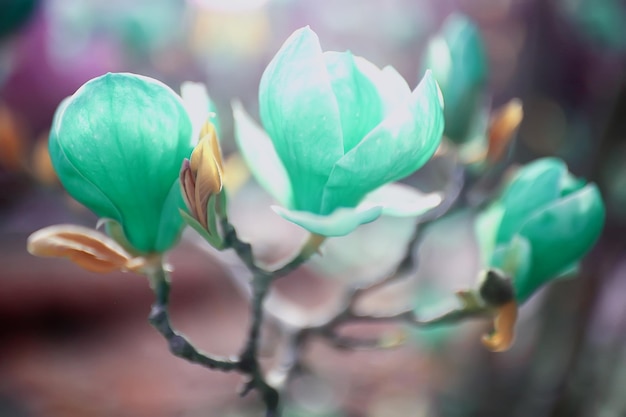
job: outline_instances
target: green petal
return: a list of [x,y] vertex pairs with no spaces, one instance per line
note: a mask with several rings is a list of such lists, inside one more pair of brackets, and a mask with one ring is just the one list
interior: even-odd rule
[[[53,120],[49,138],[49,153],[56,172],[62,184],[74,198],[97,213],[100,217],[117,219],[121,218],[120,211],[98,186],[92,182],[82,174],[80,169],[72,164],[72,162],[67,158],[60,145],[59,135],[60,121],[65,108],[70,101],[70,96],[61,102],[55,113]],[[77,191],[75,196],[73,191]]]
[[370,79],[362,72],[356,64],[354,58],[350,52],[341,53],[337,52],[323,52],[324,58],[338,106],[343,137],[343,144],[344,152],[348,152],[364,138],[366,134],[382,120],[383,110],[381,99],[376,88]]
[[399,107],[368,134],[360,143],[337,162],[328,180],[324,194],[322,213],[329,213],[338,207],[355,207],[367,193],[387,183],[401,179],[411,174],[422,166],[432,157],[440,142],[444,124],[438,86],[428,71],[412,95],[410,102]]
[[520,169],[507,187],[501,199],[505,212],[497,237],[497,243],[506,243],[520,230],[530,213],[545,206],[559,198],[561,194],[561,181],[567,174],[567,168],[561,160],[554,158],[543,158],[529,164]]
[[405,79],[391,66],[385,66],[382,70],[367,60],[361,57],[354,57],[355,62],[361,72],[373,82],[383,103],[385,114],[389,114],[396,107],[408,101],[411,95],[411,90]]
[[252,119],[239,102],[235,102],[232,106],[235,126],[235,138],[240,151],[250,170],[261,186],[266,190],[282,205],[286,207],[292,207],[293,203],[292,190],[288,174],[276,151],[270,139],[262,128]]
[[277,206],[272,206],[273,210],[282,217],[291,222],[296,224],[313,233],[330,237],[334,237],[347,235],[359,226],[376,220],[382,214],[382,207],[378,206],[364,205],[354,208],[341,208],[329,215],[319,215],[303,211],[293,211]]
[[442,200],[441,193],[423,193],[413,187],[397,183],[390,183],[379,188],[368,194],[365,198],[363,202],[374,206],[383,206],[383,214],[395,217],[415,217],[425,213],[441,204]]
[[481,266],[490,266],[491,258],[496,248],[496,239],[501,222],[504,215],[504,207],[498,202],[496,202],[478,214],[474,223],[474,227],[481,259]]
[[517,283],[518,296],[522,299],[526,298],[542,285],[557,276],[565,269],[576,262],[590,250],[598,238],[603,228],[605,213],[604,206],[599,191],[595,185],[591,184],[578,191],[556,202],[531,216],[520,231],[520,235],[528,239],[532,247],[532,267],[527,280]]
[[[50,144],[52,162],[63,184],[71,195],[101,217],[112,218],[120,223],[129,242],[140,252],[155,252],[160,232],[162,210],[173,184],[177,179],[182,160],[190,155],[191,122],[179,97],[165,85],[153,79],[132,74],[108,74],[90,81],[80,88],[66,103],[55,121]],[[171,235],[176,234],[182,225],[173,221]],[[106,197],[95,198],[99,193]]]
[[467,17],[457,14],[453,14],[445,21],[439,34],[431,40],[426,48],[422,69],[432,69],[434,76],[439,83],[445,100],[446,135],[456,142],[464,141],[481,102],[484,86],[487,79],[487,61],[484,45],[478,28]]
[[181,209],[186,206],[182,194],[179,181],[175,181],[172,185],[169,193],[164,201],[160,217],[160,221],[158,229],[156,241],[153,248],[157,252],[164,252],[173,246],[179,239],[183,224],[183,220],[179,214]]
[[266,130],[274,143],[275,148],[287,171],[294,191],[294,201],[296,209],[319,212],[324,186],[336,161],[343,155],[343,143],[339,111],[317,35],[308,27],[296,31],[288,39],[267,67],[261,79],[259,90],[259,102],[261,119]]

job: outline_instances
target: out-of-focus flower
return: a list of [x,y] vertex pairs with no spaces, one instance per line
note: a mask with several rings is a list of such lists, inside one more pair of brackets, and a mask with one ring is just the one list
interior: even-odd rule
[[599,236],[603,227],[605,216],[604,204],[595,184],[587,184],[571,175],[562,161],[554,158],[543,158],[521,168],[507,186],[499,199],[477,217],[476,228],[484,263],[487,267],[499,269],[512,278],[515,298],[521,304],[544,284],[574,271],[582,257],[592,248]]
[[201,139],[192,154],[190,160],[185,159],[180,172],[180,181],[183,195],[190,214],[181,209],[182,216],[188,224],[197,231],[212,245],[218,249],[224,245],[219,234],[217,222],[218,218],[225,216],[225,209],[226,197],[223,192],[223,166],[221,153],[214,125],[210,122],[206,122],[200,134]]
[[26,135],[24,131],[24,123],[20,123],[19,119],[6,104],[0,102],[0,169],[5,169],[9,171],[17,171],[23,168],[25,157],[25,149]]
[[423,57],[422,68],[431,70],[441,89],[445,104],[445,136],[457,143],[463,143],[472,138],[471,131],[479,120],[484,98],[484,88],[487,78],[487,63],[484,45],[478,29],[472,21],[460,14],[453,14],[447,18],[439,32],[429,41]]
[[191,154],[192,124],[181,99],[169,87],[154,79],[133,74],[110,73],[85,83],[75,94],[63,101],[57,110],[50,134],[49,146],[52,163],[62,184],[73,197],[103,218],[109,219],[109,233],[131,252],[146,254],[166,251],[175,244],[183,225],[178,209],[183,206],[178,179],[181,162]]
[[0,15],[0,38],[11,34],[27,23],[36,10],[39,4],[39,0],[7,0],[2,2],[2,12]]
[[435,81],[429,72],[412,93],[401,76],[390,66],[381,70],[366,60],[348,53],[322,52],[317,35],[308,27],[297,30],[285,43],[268,66],[262,77],[259,92],[260,112],[265,132],[246,114],[240,105],[235,105],[236,135],[241,152],[256,178],[283,206],[274,208],[283,217],[314,233],[326,236],[341,236],[349,233],[361,224],[373,221],[384,212],[393,215],[417,215],[439,204],[440,195],[424,195],[408,187],[390,183],[412,174],[429,160],[439,145],[444,125],[441,96]]

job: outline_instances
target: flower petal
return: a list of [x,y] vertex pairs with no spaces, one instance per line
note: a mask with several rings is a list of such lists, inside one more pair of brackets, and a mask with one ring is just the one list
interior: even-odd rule
[[348,152],[358,144],[383,118],[383,108],[381,99],[375,86],[369,78],[360,69],[356,64],[354,58],[350,52],[324,52],[323,54],[339,109],[343,139],[344,152]]
[[324,191],[324,198],[322,204],[322,213],[328,213],[339,207],[354,207],[369,192],[387,183],[406,177],[418,169],[430,159],[439,145],[444,125],[443,115],[438,86],[428,71],[412,95],[408,105],[399,107],[368,134],[360,143],[336,163]]
[[219,120],[216,113],[216,108],[213,102],[210,98],[206,87],[203,83],[186,81],[182,83],[180,90],[181,96],[192,123],[191,146],[195,146],[201,137],[200,132],[204,124],[209,121],[214,125],[219,140],[221,131]]
[[438,206],[442,201],[442,197],[441,193],[423,193],[413,187],[398,183],[391,183],[381,187],[366,195],[364,202],[376,206],[382,206],[383,210],[382,214],[397,217],[411,217],[418,216]]
[[432,69],[434,76],[440,85],[445,101],[446,136],[458,143],[465,141],[469,129],[478,110],[487,76],[487,62],[484,45],[479,31],[475,24],[465,16],[458,14],[452,14],[444,23],[439,36],[434,37],[429,43],[426,49],[423,69]]
[[290,36],[267,67],[261,79],[259,90],[259,102],[261,119],[288,174],[293,188],[295,208],[319,213],[324,186],[336,161],[343,155],[343,143],[339,110],[326,67],[317,35],[309,27],[297,30]]
[[532,267],[527,279],[516,283],[519,298],[524,299],[531,295],[538,287],[562,273],[564,268],[573,264],[588,252],[595,243],[601,233],[604,223],[605,214],[603,202],[597,187],[593,184],[589,184],[582,189],[561,199],[531,216],[518,233],[529,241],[532,247]]
[[554,158],[544,158],[531,163],[520,169],[508,185],[504,194],[501,199],[505,211],[497,237],[497,243],[506,243],[517,233],[531,213],[549,204],[560,196],[560,186],[562,179],[567,173],[567,168],[562,160]]
[[292,189],[288,174],[271,141],[264,130],[252,119],[239,102],[235,102],[232,106],[235,126],[235,138],[239,149],[251,172],[262,187],[267,191],[282,205],[286,207],[292,207],[293,201]]
[[273,210],[282,217],[291,222],[296,224],[313,233],[324,236],[333,237],[347,235],[359,226],[373,221],[381,215],[383,207],[364,204],[356,208],[340,208],[328,215],[319,215],[303,211],[293,211],[277,206],[272,206]]
[[[60,119],[69,101],[69,97],[61,102],[55,113],[50,133],[48,145],[50,157],[57,175],[61,182],[68,192],[81,203],[93,210],[101,217],[120,219],[122,216],[117,206],[105,195],[100,186],[96,184],[82,174],[80,169],[72,163],[63,150],[58,136]],[[74,197],[75,191],[80,193]]]
[[411,95],[411,90],[405,79],[398,73],[396,69],[391,66],[385,66],[382,70],[372,63],[364,58],[360,57],[354,57],[355,62],[361,72],[374,83],[383,102],[385,114],[389,114],[395,107],[408,101]]
[[186,206],[181,189],[181,182],[175,181],[172,185],[170,191],[164,201],[161,209],[160,222],[158,226],[156,238],[154,246],[156,252],[164,252],[173,246],[179,239],[181,231],[171,225],[183,220],[179,215],[179,211]]
[[494,203],[485,210],[479,213],[476,217],[474,223],[474,228],[475,232],[481,259],[481,264],[484,268],[490,265],[492,255],[496,247],[496,238],[504,212],[504,207],[499,203]]

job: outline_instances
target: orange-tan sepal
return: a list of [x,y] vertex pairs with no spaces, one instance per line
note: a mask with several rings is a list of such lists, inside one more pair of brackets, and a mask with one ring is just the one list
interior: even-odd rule
[[222,191],[223,183],[223,166],[221,153],[214,126],[211,122],[206,122],[203,126],[198,144],[193,151],[189,160],[183,161],[180,173],[180,179],[183,196],[193,218],[199,222],[204,229],[208,229],[207,206],[210,198]]
[[39,230],[30,235],[27,241],[27,251],[35,256],[46,257],[55,257],[66,258],[85,269],[92,272],[105,273],[116,271],[131,271],[141,273],[148,264],[148,259],[141,257],[136,257],[127,252],[124,248],[111,238],[103,233],[93,229],[77,225],[64,224],[47,227]]
[[518,306],[514,299],[496,309],[496,315],[494,321],[494,330],[491,334],[483,336],[482,341],[485,346],[490,350],[496,352],[502,352],[508,350],[513,343],[515,336],[515,329],[518,313]]
[[513,99],[495,112],[492,118],[488,134],[488,147],[487,160],[492,163],[498,161],[502,158],[523,118],[523,111],[522,102],[518,99]]

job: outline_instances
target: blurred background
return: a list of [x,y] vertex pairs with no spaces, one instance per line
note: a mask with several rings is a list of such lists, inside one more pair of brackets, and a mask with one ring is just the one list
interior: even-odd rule
[[[94,226],[97,219],[67,196],[55,178],[47,154],[47,135],[56,105],[86,81],[108,71],[129,71],[158,78],[177,91],[184,80],[204,82],[217,106],[222,128],[222,146],[226,154],[233,153],[231,100],[240,99],[253,116],[257,114],[257,88],[262,71],[283,42],[296,29],[308,24],[318,33],[324,50],[349,50],[379,65],[393,65],[414,88],[422,75],[422,56],[427,42],[452,12],[465,14],[476,23],[484,40],[488,66],[487,90],[495,108],[517,96],[524,104],[524,118],[513,149],[512,160],[523,163],[548,154],[564,158],[573,172],[598,183],[606,200],[608,219],[601,241],[587,258],[579,279],[557,282],[525,306],[514,348],[503,354],[488,353],[478,341],[489,323],[475,322],[429,331],[410,330],[409,342],[403,348],[369,352],[340,352],[317,340],[303,352],[307,370],[288,386],[287,416],[568,416],[626,416],[626,256],[626,3],[617,0],[137,0],[0,0],[0,417],[132,416],[261,416],[257,397],[237,398],[240,376],[208,371],[171,356],[164,341],[145,321],[153,298],[145,279],[129,274],[95,275],[64,261],[34,258],[25,251],[27,236],[43,226],[68,222]],[[231,278],[234,269],[187,234],[170,259],[173,266],[172,322],[201,348],[224,356],[238,352],[247,327],[247,301]],[[338,285],[356,277],[366,279],[397,261],[411,226],[384,219],[360,230],[357,239],[370,242],[367,247],[344,241],[326,250],[328,255],[279,282],[279,290],[304,306],[323,309]],[[477,266],[474,238],[462,216],[454,216],[429,230],[419,252],[418,284],[405,294],[422,309],[449,301],[454,290],[470,286]],[[251,182],[243,186],[231,206],[233,222],[253,244],[260,257],[274,260],[287,255],[303,233],[272,215],[267,196]],[[360,335],[390,331],[387,325],[355,329]],[[393,306],[398,300],[389,296],[384,302]]]

